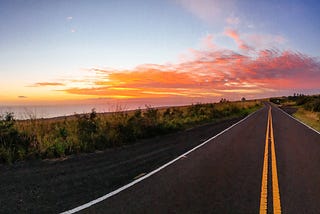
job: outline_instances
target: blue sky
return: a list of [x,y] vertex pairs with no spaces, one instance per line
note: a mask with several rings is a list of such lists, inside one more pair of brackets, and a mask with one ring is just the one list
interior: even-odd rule
[[[312,58],[320,56],[319,46],[320,42],[320,3],[316,1],[256,1],[252,0],[238,1],[199,0],[129,1],[118,0],[98,1],[38,1],[34,0],[19,1],[0,1],[0,64],[1,84],[0,101],[9,103],[18,101],[18,96],[33,97],[46,97],[48,93],[55,97],[70,97],[66,89],[47,87],[41,89],[29,86],[41,82],[63,82],[72,79],[98,78],[97,74],[86,72],[92,68],[107,69],[109,73],[133,69],[137,66],[145,64],[151,64],[164,65],[170,63],[181,63],[181,59],[192,50],[203,50],[207,48],[204,40],[210,36],[210,42],[220,48],[241,53],[239,43],[244,42],[258,49],[276,49],[302,53]],[[228,30],[234,30],[237,37],[230,35],[225,35]],[[82,94],[72,95],[87,98]],[[85,84],[80,86],[85,89]]]

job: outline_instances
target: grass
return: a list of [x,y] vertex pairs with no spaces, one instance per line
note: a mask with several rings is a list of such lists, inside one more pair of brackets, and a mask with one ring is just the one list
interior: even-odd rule
[[73,154],[91,152],[131,144],[140,139],[147,138],[183,130],[206,123],[218,122],[226,119],[246,116],[263,105],[258,101],[228,102],[224,100],[220,103],[196,104],[188,106],[164,108],[153,108],[149,106],[143,110],[139,109],[132,111],[120,111],[112,113],[96,113],[94,109],[90,113],[59,118],[47,119],[40,119],[32,118],[22,121],[15,121],[13,113],[9,113],[0,117],[0,162],[11,163],[19,160],[63,157]]
[[320,113],[318,112],[309,111],[304,109],[300,107],[299,106],[297,112],[293,114],[294,117],[301,121],[310,126],[316,130],[320,131]]
[[296,110],[298,111],[293,114],[294,117],[315,129],[319,131],[320,131],[320,95],[309,95],[309,96],[302,94],[295,94],[292,96],[284,97],[270,98],[270,101],[280,105],[283,106],[288,106],[298,109]]

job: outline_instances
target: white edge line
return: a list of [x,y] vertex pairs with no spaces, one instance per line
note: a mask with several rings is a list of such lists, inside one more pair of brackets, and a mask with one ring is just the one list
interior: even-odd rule
[[313,131],[319,134],[320,134],[320,132],[311,127],[303,122],[294,117],[283,110],[279,107],[277,108],[279,109],[288,116],[300,123]]
[[94,200],[70,210],[62,212],[61,214],[70,214],[75,213],[87,208],[104,200],[115,195],[128,188],[151,176],[170,165],[177,161],[183,157],[196,150],[209,142],[217,137],[221,135],[235,126],[247,119],[254,114],[264,109],[263,107],[258,110],[250,114],[241,120],[224,130],[195,147],[181,155],[167,163],[158,168],[143,176],[138,179],[131,182],[107,194]]

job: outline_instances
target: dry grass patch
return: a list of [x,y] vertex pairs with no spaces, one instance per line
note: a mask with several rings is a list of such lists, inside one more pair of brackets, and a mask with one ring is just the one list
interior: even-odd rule
[[294,112],[294,117],[295,117],[306,124],[319,131],[320,131],[320,113],[318,112],[316,112],[308,111],[302,108],[298,108],[298,110],[295,114]]

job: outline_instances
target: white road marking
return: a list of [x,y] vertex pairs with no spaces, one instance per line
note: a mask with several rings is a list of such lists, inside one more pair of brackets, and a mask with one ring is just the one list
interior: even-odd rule
[[216,138],[234,127],[247,119],[256,113],[260,111],[266,107],[264,107],[252,113],[236,123],[212,137],[190,150],[158,168],[147,174],[123,186],[103,196],[75,208],[61,213],[62,214],[70,214],[78,212],[91,206],[107,199],[115,195],[132,186],[142,181],[155,174],[161,170],[165,168],[194,151],[203,146],[212,140]]

